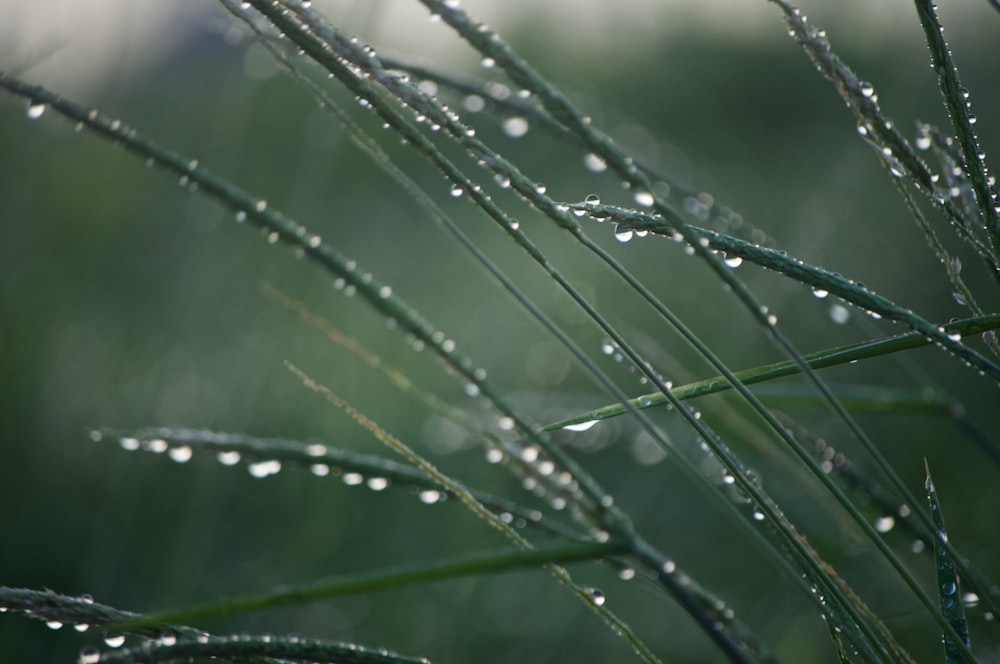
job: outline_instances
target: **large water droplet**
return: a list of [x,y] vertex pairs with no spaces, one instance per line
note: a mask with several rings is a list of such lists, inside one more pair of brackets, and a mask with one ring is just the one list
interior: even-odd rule
[[567,425],[561,428],[569,431],[580,432],[587,431],[599,422],[596,419],[583,422],[572,424]]
[[620,242],[629,242],[633,238],[634,234],[632,230],[617,224],[614,234],[616,239]]
[[114,648],[119,648],[125,643],[126,639],[125,635],[107,635],[104,639],[105,644],[109,647]]
[[874,527],[877,532],[884,533],[889,532],[895,526],[895,519],[891,516],[884,516],[879,518],[875,522]]
[[174,461],[178,463],[185,463],[191,459],[193,454],[192,447],[185,445],[183,446],[173,447],[168,452],[169,457]]
[[604,172],[607,168],[607,165],[604,159],[593,153],[585,154],[584,161],[585,167],[590,171],[596,173]]
[[32,120],[40,119],[44,114],[47,108],[45,104],[33,101],[29,103],[27,110],[27,117]]
[[651,193],[644,191],[639,191],[634,194],[633,198],[636,204],[642,207],[650,207],[654,204],[655,200]]
[[601,204],[601,199],[599,195],[595,194],[588,194],[585,199],[585,203],[590,206],[596,206]]

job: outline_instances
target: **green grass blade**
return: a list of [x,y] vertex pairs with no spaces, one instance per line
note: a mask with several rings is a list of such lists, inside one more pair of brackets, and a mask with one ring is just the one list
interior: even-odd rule
[[[920,347],[932,343],[925,337],[913,331],[902,335],[856,343],[807,354],[802,357],[812,368],[817,369],[840,365]],[[785,361],[735,372],[740,381],[747,386],[801,373],[801,369],[796,362]],[[672,388],[671,392],[680,400],[687,400],[732,389],[732,385],[721,375],[685,385]],[[554,430],[618,416],[628,412],[622,404],[610,404],[606,406],[545,425],[547,430]],[[944,325],[945,332],[952,334],[970,335],[1000,328],[1000,313],[978,318],[972,318]],[[639,409],[661,407],[669,402],[661,392],[655,392],[635,397],[629,401],[632,406]]]
[[139,645],[118,650],[86,651],[81,655],[80,664],[115,663],[127,664],[172,661],[203,661],[195,658],[207,658],[231,661],[273,662],[279,664],[290,662],[306,662],[318,664],[431,664],[427,658],[403,656],[384,649],[369,648],[350,643],[334,642],[297,636],[240,634],[221,636],[177,637],[168,633],[159,638]]
[[[948,540],[941,508],[929,468],[925,459],[926,473],[925,490],[936,529],[934,539],[934,555],[941,612],[953,628],[955,635],[944,633],[943,639],[947,664],[969,664],[974,660],[966,657],[970,643],[968,627],[962,602],[959,580],[951,550],[940,545]],[[961,640],[961,645],[965,647],[961,650],[953,638],[956,634]]]
[[972,183],[981,216],[980,223],[984,225],[992,244],[994,263],[1000,262],[1000,202],[993,187],[986,163],[985,153],[981,148],[974,130],[968,90],[962,86],[957,69],[952,60],[949,48],[943,37],[943,29],[938,20],[935,7],[930,0],[915,0],[916,9],[928,43],[933,66],[937,74],[945,105],[948,111],[964,157],[964,167]]
[[582,543],[526,550],[509,548],[440,560],[427,564],[411,564],[395,566],[365,573],[332,577],[280,588],[268,593],[235,597],[209,602],[182,610],[150,614],[117,622],[109,628],[121,631],[131,631],[198,619],[237,615],[269,608],[391,589],[443,580],[537,568],[550,563],[562,564],[597,560],[626,553],[628,549],[627,543],[612,541],[601,543]]

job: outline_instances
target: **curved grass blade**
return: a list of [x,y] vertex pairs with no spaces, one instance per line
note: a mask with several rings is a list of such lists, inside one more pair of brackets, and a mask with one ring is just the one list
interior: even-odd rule
[[196,661],[192,658],[218,658],[227,661],[252,661],[297,662],[323,664],[431,664],[428,658],[403,656],[384,649],[367,648],[356,644],[304,638],[295,636],[240,634],[220,636],[180,637],[169,634],[137,646],[101,652],[94,650],[81,653],[80,664],[127,664],[172,661]]
[[[851,344],[804,355],[803,358],[814,370],[844,364],[928,345],[930,341],[915,331],[901,335]],[[750,385],[800,373],[801,369],[796,362],[785,361],[736,372],[735,374],[743,384]],[[722,375],[672,388],[672,392],[678,400],[687,400],[732,389],[732,385]],[[620,404],[611,404],[603,407],[546,425],[545,429],[554,430],[623,415],[628,411]],[[943,325],[946,333],[966,336],[1000,328],[1000,313],[983,317],[967,319]],[[669,402],[661,392],[642,395],[629,400],[632,407],[640,409],[660,407]]]
[[941,91],[964,157],[964,167],[972,183],[981,217],[979,221],[984,226],[993,248],[994,264],[1000,259],[1000,202],[992,185],[985,158],[985,152],[981,149],[973,127],[973,118],[968,91],[962,86],[957,68],[954,64],[933,4],[930,0],[915,0],[916,9],[927,40],[934,68],[938,76]]
[[[6,612],[20,613],[32,618],[45,621],[54,629],[67,625],[105,628],[110,625],[143,618],[141,614],[122,610],[96,602],[89,596],[70,596],[57,593],[51,590],[41,590],[0,586],[0,607]],[[166,625],[171,633],[188,638],[195,638],[206,635],[204,631],[177,624]],[[162,634],[164,625],[160,625],[158,630],[150,626],[125,630],[117,629],[111,631],[116,634],[127,632],[155,638]]]
[[[970,645],[969,632],[961,597],[959,580],[954,559],[949,548],[941,546],[948,538],[941,509],[929,468],[925,458],[926,477],[925,486],[927,498],[936,530],[934,537],[934,555],[939,598],[941,611],[960,639],[966,651]],[[947,664],[969,664],[975,660],[967,658],[964,652],[959,650],[952,635],[945,633],[943,639]]]
[[[293,440],[255,437],[243,434],[174,427],[149,427],[136,430],[105,428],[93,430],[89,437],[93,440],[116,439],[125,450],[141,450],[165,455],[177,462],[186,462],[194,455],[211,457],[224,465],[245,464],[254,477],[263,477],[279,471],[285,466],[299,466],[319,478],[331,476],[338,477],[349,486],[361,485],[399,487],[411,490],[423,504],[434,504],[456,495],[441,488],[438,482],[418,468],[376,455],[362,454],[333,447],[319,442],[305,443]],[[579,530],[544,516],[540,511],[527,508],[507,499],[471,489],[465,488],[479,502],[492,512],[517,525],[528,525],[576,540],[586,538]]]
[[[854,384],[831,384],[831,389],[843,405],[852,412],[910,414],[945,416],[950,414],[955,402],[939,394],[916,388],[900,388]],[[826,402],[813,391],[798,385],[767,385],[754,390],[766,402],[783,406],[787,405],[808,406],[820,408],[825,407]]]
[[118,621],[108,627],[122,631],[147,629],[167,624],[205,618],[237,615],[263,609],[391,589],[443,580],[537,568],[549,563],[561,564],[595,560],[627,553],[628,545],[618,540],[600,543],[590,542],[525,550],[509,548],[440,560],[427,564],[409,564],[390,567],[371,572],[331,577],[300,584],[281,587],[270,593],[234,597],[210,602],[180,610],[154,613]]

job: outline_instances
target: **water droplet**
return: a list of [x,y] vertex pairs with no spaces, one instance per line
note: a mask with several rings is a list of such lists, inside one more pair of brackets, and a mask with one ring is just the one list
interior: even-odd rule
[[442,497],[441,491],[433,490],[424,490],[419,493],[419,500],[425,504],[433,504],[440,501]]
[[596,173],[604,172],[607,168],[606,161],[597,155],[589,152],[584,158],[584,166],[590,171]]
[[724,260],[724,264],[728,267],[732,268],[736,268],[743,264],[743,260],[740,256],[727,257]]
[[324,477],[330,474],[330,467],[326,464],[321,463],[317,463],[310,466],[310,471],[314,476],[319,477]]
[[597,606],[603,606],[606,601],[606,596],[602,591],[596,588],[586,588],[584,591],[591,602]]
[[260,213],[264,212],[267,208],[267,201],[263,199],[259,199],[255,204],[254,208],[256,212]]
[[89,628],[89,624],[85,623],[78,623],[73,625],[73,629],[77,632],[82,633],[86,632]]
[[466,383],[464,390],[467,396],[471,397],[475,397],[479,396],[480,392],[480,388],[478,384],[470,381],[471,382]]
[[159,642],[162,646],[171,647],[177,644],[177,637],[174,633],[170,632],[165,632],[160,635]]
[[618,575],[620,580],[627,581],[633,579],[636,575],[636,569],[629,567],[625,567],[619,571]]
[[867,82],[861,81],[859,84],[859,88],[861,93],[864,97],[869,98],[873,97],[875,90],[872,84]]
[[218,453],[216,457],[219,463],[226,466],[232,466],[238,463],[242,457],[239,451],[223,451]]
[[63,627],[63,623],[59,621],[55,620],[51,620],[46,622],[47,627],[52,630],[58,630]]
[[244,223],[247,218],[247,214],[244,210],[240,210],[235,214],[235,219],[237,223]]
[[650,207],[654,204],[655,200],[651,193],[643,191],[639,191],[634,194],[633,199],[638,206],[645,207]]
[[464,188],[458,185],[453,185],[450,190],[450,195],[454,198],[458,198],[462,196],[465,192]]
[[948,582],[942,585],[941,590],[942,594],[947,595],[952,595],[956,593],[957,589],[957,585],[953,582]]
[[495,67],[496,63],[494,59],[490,57],[484,57],[480,63],[483,68],[487,69],[491,69]]
[[886,533],[893,529],[895,522],[894,516],[884,516],[877,519],[874,524],[875,530],[880,533]]
[[590,206],[596,206],[601,204],[601,199],[599,195],[595,194],[588,194],[585,199],[585,203]]
[[463,105],[465,109],[471,112],[481,112],[485,107],[485,102],[484,98],[478,95],[469,95],[464,98]]
[[519,138],[525,135],[529,129],[529,123],[524,117],[516,116],[507,119],[503,122],[502,127],[504,133],[513,138]]
[[818,299],[824,299],[829,295],[829,291],[819,288],[813,288],[812,292],[814,297]]
[[78,660],[79,664],[98,664],[101,660],[101,653],[96,647],[88,647],[81,650],[80,655]]
[[109,647],[114,648],[119,648],[125,643],[126,639],[125,635],[107,635],[104,639],[105,644]]
[[510,219],[508,225],[511,230],[515,230],[515,231],[519,229],[520,225],[519,221],[515,219]]
[[278,473],[281,468],[281,462],[277,460],[267,460],[248,464],[248,471],[250,475],[256,478],[263,478]]
[[389,486],[389,482],[386,478],[378,477],[372,477],[367,482],[368,487],[374,491],[381,491]]
[[495,174],[494,180],[501,189],[509,189],[511,185],[511,179],[507,176],[501,173]]
[[537,184],[534,188],[536,193],[539,195],[545,195],[547,191],[547,187],[543,184]]
[[843,325],[847,323],[850,317],[850,311],[843,305],[835,303],[830,306],[829,314],[832,321],[839,325]]
[[356,486],[362,484],[364,481],[364,477],[359,473],[352,472],[350,473],[345,473],[342,478],[342,480],[346,485],[351,486]]
[[662,572],[666,574],[673,574],[676,570],[676,563],[671,560],[665,560],[661,566]]
[[932,141],[931,137],[928,135],[921,135],[916,138],[915,144],[918,150],[926,150],[930,148]]
[[33,101],[30,101],[27,110],[27,119],[34,120],[41,118],[44,114],[47,108],[45,104]]
[[504,453],[500,449],[495,447],[492,447],[487,450],[485,457],[487,462],[491,464],[496,464],[501,462],[504,458]]
[[633,238],[634,234],[632,230],[619,224],[620,225],[616,225],[614,234],[616,240],[623,243],[628,242]]
[[761,510],[755,509],[752,516],[754,520],[759,522],[765,520],[765,515]]
[[185,445],[183,446],[173,447],[168,452],[169,457],[174,461],[178,463],[185,463],[191,459],[193,454],[192,447]]
[[597,419],[587,421],[568,425],[561,427],[565,430],[577,432],[582,432],[588,430],[598,423]]
[[538,460],[540,453],[538,448],[533,446],[527,446],[522,449],[519,455],[522,461],[529,463],[533,463]]

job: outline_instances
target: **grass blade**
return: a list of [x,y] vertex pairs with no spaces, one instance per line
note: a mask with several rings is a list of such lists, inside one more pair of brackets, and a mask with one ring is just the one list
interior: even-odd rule
[[[966,652],[970,644],[968,627],[961,598],[961,592],[955,562],[949,548],[941,546],[948,538],[940,505],[929,468],[925,459],[926,475],[925,487],[927,498],[936,529],[934,539],[934,555],[940,605],[942,613],[961,640]],[[943,639],[947,664],[969,664],[974,660],[967,659],[963,652],[957,647],[952,635],[945,633]]]

